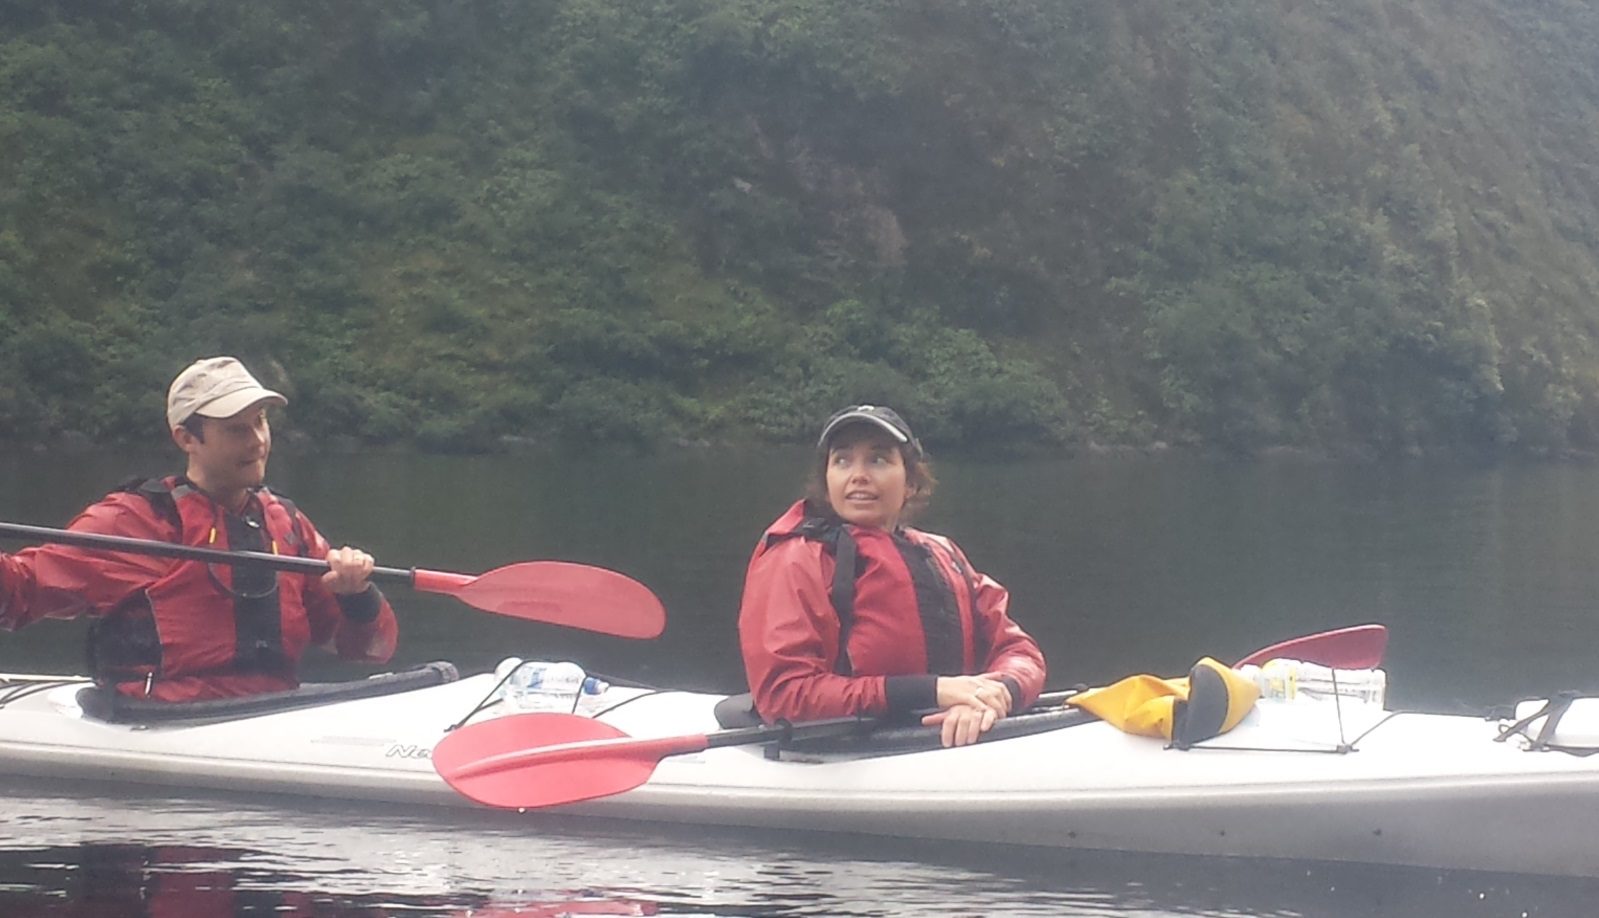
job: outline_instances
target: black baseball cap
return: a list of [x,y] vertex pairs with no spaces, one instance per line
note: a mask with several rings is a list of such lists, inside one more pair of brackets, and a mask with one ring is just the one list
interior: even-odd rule
[[817,443],[818,449],[825,450],[830,439],[839,429],[855,423],[864,422],[873,424],[885,431],[897,442],[908,447],[913,455],[920,456],[923,448],[903,418],[895,411],[886,407],[863,404],[848,407],[837,412],[826,422]]

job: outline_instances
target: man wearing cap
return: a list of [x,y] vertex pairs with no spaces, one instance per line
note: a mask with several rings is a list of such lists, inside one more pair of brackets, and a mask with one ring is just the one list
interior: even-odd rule
[[1033,703],[1043,687],[1046,666],[1039,645],[1008,616],[1009,592],[991,578],[976,571],[952,539],[904,526],[904,520],[927,503],[935,482],[923,448],[899,413],[883,406],[855,405],[837,412],[823,427],[806,497],[769,527],[754,552],[747,571],[739,621],[740,643],[756,712],[768,722],[863,715],[901,717],[922,714],[922,723],[940,726],[944,746],[970,744],[1002,718]]
[[392,608],[369,578],[374,559],[351,547],[333,549],[295,504],[263,485],[272,442],[267,407],[286,405],[284,396],[264,386],[232,356],[199,359],[175,378],[167,395],[167,422],[174,442],[188,457],[184,475],[128,483],[84,511],[68,525],[72,530],[216,548],[325,558],[331,570],[319,576],[55,545],[34,547],[0,557],[0,627],[10,631],[44,618],[95,617],[88,636],[88,658],[95,681],[128,696],[175,702],[250,695],[297,687],[298,660],[309,645],[328,646],[346,660],[381,663],[393,656],[398,630]]

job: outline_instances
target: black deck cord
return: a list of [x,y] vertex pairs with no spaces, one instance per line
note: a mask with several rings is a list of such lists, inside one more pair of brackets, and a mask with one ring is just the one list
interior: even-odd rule
[[1227,745],[1206,745],[1202,743],[1190,745],[1185,751],[1236,751],[1283,752],[1317,754],[1336,754],[1341,755],[1358,751],[1359,742],[1403,712],[1388,712],[1385,717],[1360,734],[1350,742],[1319,748],[1255,746]]
[[452,732],[462,726],[478,713],[501,702],[501,698],[497,697],[497,693],[509,680],[519,666],[508,671],[504,677],[497,681],[479,701],[461,719],[445,728],[445,732]]

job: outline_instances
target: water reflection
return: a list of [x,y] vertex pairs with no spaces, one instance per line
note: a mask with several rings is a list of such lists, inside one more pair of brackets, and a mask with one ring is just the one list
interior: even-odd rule
[[599,897],[583,890],[549,900],[525,898],[496,902],[483,897],[339,892],[336,878],[305,876],[302,868],[289,869],[269,853],[252,849],[181,845],[152,846],[128,843],[91,843],[47,848],[0,848],[0,914],[17,918],[221,918],[228,916],[271,915],[289,918],[379,918],[398,914],[490,918],[513,915],[528,918],[585,915],[641,916],[657,914],[652,903]]
[[1306,918],[1578,915],[1599,897],[1599,880],[1575,880],[1314,863],[1169,857],[658,826],[626,826],[494,812],[446,812],[263,798],[100,796],[45,782],[25,782],[0,795],[10,833],[0,845],[0,913],[9,916],[341,916],[450,916],[586,914],[740,916],[920,916],[976,915],[1088,916],[1302,916]]

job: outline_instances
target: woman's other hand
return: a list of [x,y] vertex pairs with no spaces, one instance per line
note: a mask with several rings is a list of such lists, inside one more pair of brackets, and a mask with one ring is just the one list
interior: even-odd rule
[[947,709],[925,716],[921,723],[930,726],[941,726],[941,741],[944,748],[973,744],[1001,718],[990,708],[958,704]]

